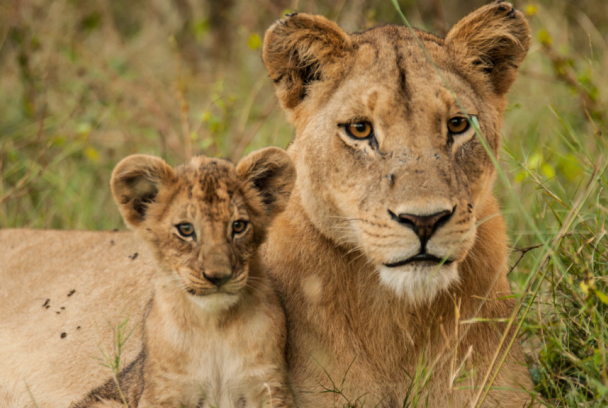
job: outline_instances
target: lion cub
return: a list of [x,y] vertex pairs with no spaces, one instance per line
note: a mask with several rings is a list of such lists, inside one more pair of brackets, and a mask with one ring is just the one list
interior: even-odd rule
[[112,406],[124,398],[129,407],[293,407],[294,403],[286,380],[285,351],[285,320],[277,295],[260,263],[258,249],[273,218],[285,208],[296,177],[294,165],[283,149],[267,148],[248,155],[235,167],[227,161],[197,156],[189,163],[173,169],[159,158],[143,155],[128,156],[115,167],[111,182],[113,196],[125,221],[152,250],[158,264],[154,295],[147,309],[143,323],[143,349],[137,358],[119,374],[119,389],[112,379],[89,394],[75,407]]

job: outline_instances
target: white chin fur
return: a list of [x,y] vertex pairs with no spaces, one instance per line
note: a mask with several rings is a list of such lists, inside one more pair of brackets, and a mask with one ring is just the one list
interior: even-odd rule
[[221,311],[227,309],[237,303],[240,297],[236,295],[227,294],[223,293],[214,293],[214,294],[203,296],[196,296],[188,295],[189,298],[198,306],[204,310],[211,313]]
[[411,264],[393,268],[382,266],[379,270],[380,281],[398,295],[413,304],[419,304],[432,301],[440,291],[447,290],[450,285],[459,279],[456,264],[452,264],[440,266],[442,267]]

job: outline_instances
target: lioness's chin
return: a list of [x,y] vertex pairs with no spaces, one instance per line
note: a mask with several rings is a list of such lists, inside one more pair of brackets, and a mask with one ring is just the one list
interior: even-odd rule
[[379,269],[380,280],[382,284],[391,289],[399,296],[413,304],[419,304],[432,301],[438,293],[449,288],[453,284],[459,280],[456,263],[445,264],[441,266],[432,263],[422,262],[417,262],[397,267],[389,267],[382,265]]
[[238,295],[219,292],[211,294],[202,296],[194,295],[188,295],[188,298],[198,306],[206,311],[211,312],[224,310],[229,308],[238,302],[240,297]]

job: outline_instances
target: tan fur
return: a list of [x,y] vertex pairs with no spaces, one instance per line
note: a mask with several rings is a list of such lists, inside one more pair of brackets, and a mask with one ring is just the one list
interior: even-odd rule
[[[461,323],[471,318],[500,319],[509,317],[514,304],[506,274],[507,240],[504,223],[492,191],[495,169],[472,128],[462,134],[448,136],[447,121],[465,111],[477,118],[491,151],[498,155],[505,96],[529,47],[529,28],[522,14],[507,3],[496,2],[472,13],[453,28],[445,40],[421,31],[415,31],[442,75],[437,73],[409,30],[402,26],[383,26],[350,36],[323,17],[294,13],[272,26],[266,34],[263,57],[279,98],[298,134],[288,150],[297,166],[298,178],[289,206],[272,227],[264,258],[280,286],[288,318],[288,360],[299,407],[399,407],[414,403],[435,408],[470,406],[506,326],[501,323]],[[520,345],[514,344],[484,405],[490,407],[522,407],[528,400],[532,385]],[[423,246],[407,219],[447,213],[426,244],[427,254],[449,261],[443,264],[431,261],[408,262]],[[361,140],[347,135],[347,124],[366,121],[373,126],[375,137]]]
[[[25,383],[29,386],[38,407],[64,406],[85,407],[119,406],[123,395],[130,407],[294,406],[285,371],[285,320],[277,295],[259,261],[256,249],[264,241],[268,225],[286,206],[295,178],[295,170],[288,156],[281,149],[269,148],[249,155],[236,167],[225,161],[198,157],[174,170],[160,159],[142,155],[130,156],[116,167],[112,180],[112,191],[125,220],[136,232],[137,237],[127,233],[93,233],[7,230],[0,233],[0,242],[6,250],[1,259],[3,283],[2,304],[6,319],[2,318],[3,345],[0,349],[0,397],[5,396],[3,406],[32,406]],[[143,343],[138,339],[129,340],[123,356],[124,367],[119,376],[120,392],[109,375],[93,365],[91,357],[98,354],[94,339],[113,339],[104,321],[126,302],[130,308],[127,315],[140,321],[134,337],[143,336]],[[194,225],[195,234],[189,237],[181,235],[175,226],[185,222]],[[244,220],[248,224],[240,234],[232,230],[233,221]],[[38,325],[19,328],[25,319],[35,319]],[[218,287],[212,282],[213,278],[225,278],[226,282]],[[80,265],[85,269],[83,277],[74,276]],[[66,278],[77,291],[66,290]],[[98,324],[103,328],[96,333],[90,327]],[[90,293],[98,285],[103,294]],[[128,302],[116,301],[122,295]],[[108,285],[112,276],[117,284]],[[131,276],[116,276],[120,272]]]

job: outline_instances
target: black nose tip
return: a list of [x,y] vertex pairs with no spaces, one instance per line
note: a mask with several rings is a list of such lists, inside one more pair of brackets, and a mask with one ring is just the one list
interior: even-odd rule
[[427,242],[439,227],[447,222],[451,217],[454,212],[456,207],[451,210],[446,210],[429,215],[419,215],[406,213],[396,214],[389,210],[389,213],[392,219],[412,229],[421,241],[423,253]]
[[232,274],[225,275],[225,274],[219,275],[221,274],[212,274],[208,275],[205,273],[203,273],[204,278],[214,285],[218,287],[218,288],[229,281],[232,278]]

